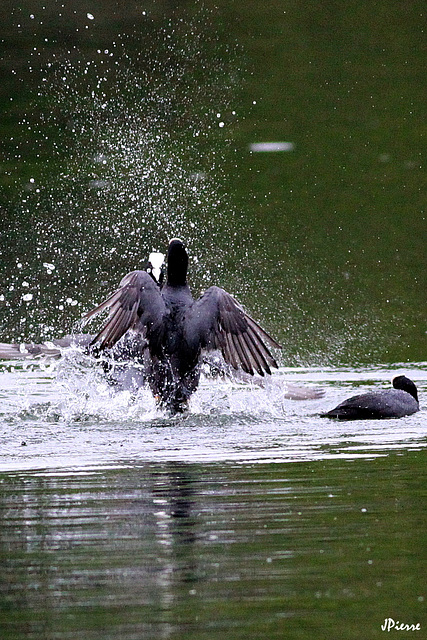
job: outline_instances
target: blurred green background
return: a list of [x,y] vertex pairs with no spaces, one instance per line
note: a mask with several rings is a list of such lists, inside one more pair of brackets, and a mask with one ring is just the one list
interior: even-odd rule
[[[209,284],[219,284],[237,296],[283,345],[283,364],[360,364],[425,360],[426,334],[425,168],[424,157],[427,118],[425,94],[425,5],[421,2],[378,1],[268,2],[126,2],[21,2],[19,6],[7,0],[0,6],[0,127],[1,242],[0,339],[4,341],[46,340],[69,332],[86,309],[113,290],[124,273],[139,266],[152,249],[164,249],[169,238],[178,235],[187,241],[191,255],[191,283],[196,295]],[[257,142],[290,142],[291,151],[254,153],[249,146]]]

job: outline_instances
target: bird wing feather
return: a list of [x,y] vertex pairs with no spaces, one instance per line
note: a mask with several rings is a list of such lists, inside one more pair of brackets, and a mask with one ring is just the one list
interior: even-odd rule
[[162,329],[164,317],[166,313],[166,307],[158,286],[146,271],[134,271],[127,274],[121,281],[118,289],[102,303],[84,315],[82,320],[84,324],[106,309],[109,309],[109,317],[101,329],[90,344],[99,343],[100,349],[107,349],[113,347],[129,329],[135,329],[147,335],[149,342],[151,337],[158,339]]
[[242,307],[229,293],[218,287],[213,286],[208,289],[192,306],[186,316],[185,324],[186,338],[189,344],[200,344],[203,349],[209,350],[220,349],[225,360],[235,369],[240,368],[247,373],[253,375],[255,371],[262,376],[266,373],[271,373],[270,367],[278,367],[277,363],[270,351],[269,347],[280,348],[282,347],[244,311]]

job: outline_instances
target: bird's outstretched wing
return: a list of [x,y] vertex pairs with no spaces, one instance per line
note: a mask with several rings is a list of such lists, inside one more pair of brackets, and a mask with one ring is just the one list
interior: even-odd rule
[[151,276],[145,271],[134,271],[129,273],[121,280],[119,288],[108,298],[98,306],[83,316],[82,322],[85,323],[106,309],[110,309],[109,317],[102,328],[92,341],[92,345],[98,343],[100,349],[112,348],[129,329],[137,330],[147,336],[148,341],[160,339],[166,307],[158,286]]
[[220,349],[224,358],[234,369],[239,368],[252,375],[256,372],[262,376],[266,373],[271,373],[270,367],[277,368],[277,364],[267,345],[276,348],[282,347],[250,317],[233,297],[221,288],[213,286],[208,289],[192,306],[186,316],[185,328],[187,341],[190,345],[198,343],[206,350]]

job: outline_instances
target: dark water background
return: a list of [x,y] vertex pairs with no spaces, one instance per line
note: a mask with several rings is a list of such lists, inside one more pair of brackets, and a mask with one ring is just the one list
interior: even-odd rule
[[[136,2],[3,2],[0,9],[0,342],[49,340],[70,332],[85,310],[113,290],[124,273],[138,267],[152,249],[162,250],[173,235],[186,239],[191,256],[191,284],[196,294],[212,283],[226,287],[283,345],[279,371],[268,388],[204,381],[184,419],[163,417],[144,390],[134,403],[125,393],[113,397],[103,381],[72,353],[59,362],[4,362],[0,368],[0,636],[2,640],[189,638],[377,638],[385,618],[422,625],[417,637],[426,636],[426,355],[425,146],[427,118],[425,92],[425,6],[423,2],[365,1],[208,3]],[[386,387],[396,371],[410,374],[420,389],[421,413],[403,419],[342,425],[320,419],[319,413],[360,389]],[[291,402],[282,395],[287,383],[321,386],[326,396],[315,401]],[[287,151],[257,152],[252,143],[287,142]]]
[[[197,263],[192,264],[191,281],[197,292],[213,281],[230,289],[284,342],[284,363],[354,363],[416,361],[425,360],[425,294],[426,286],[424,149],[426,113],[424,74],[423,3],[356,2],[311,4],[281,3],[213,6],[130,3],[125,16],[114,3],[100,2],[98,12],[82,3],[60,4],[23,3],[19,9],[7,2],[2,4],[1,162],[3,242],[1,260],[3,296],[0,320],[3,340],[52,338],[69,329],[89,305],[116,286],[119,275],[137,266],[152,248],[162,249],[172,235],[184,236]],[[287,141],[293,144],[293,152],[250,153],[251,142]],[[55,265],[53,273],[42,264]],[[30,292],[31,303],[21,299]]]

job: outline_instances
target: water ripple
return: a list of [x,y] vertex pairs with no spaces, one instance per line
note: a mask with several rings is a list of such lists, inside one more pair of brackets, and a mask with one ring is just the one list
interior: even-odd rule
[[[203,379],[199,389],[193,396],[188,413],[171,418],[160,411],[149,391],[142,388],[134,397],[128,392],[114,393],[95,369],[83,366],[82,361],[64,361],[59,365],[40,362],[4,363],[0,370],[2,405],[0,411],[0,440],[2,454],[0,464],[1,470],[69,468],[83,471],[98,465],[136,465],[149,461],[212,462],[274,462],[381,456],[395,450],[425,448],[427,441],[427,422],[424,410],[427,375],[427,363],[356,368],[281,368],[265,385],[237,383],[227,380]],[[419,387],[421,410],[418,414],[397,420],[339,422],[322,419],[319,414],[349,395],[363,389],[387,386],[395,370],[404,370]],[[324,389],[324,397],[296,401],[287,397],[287,389],[296,387]]]

